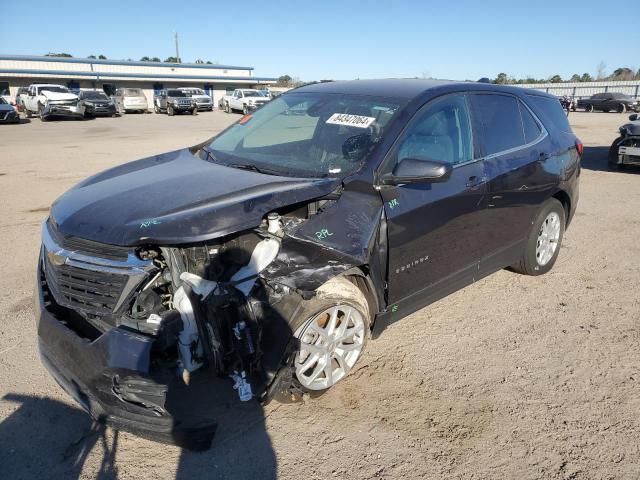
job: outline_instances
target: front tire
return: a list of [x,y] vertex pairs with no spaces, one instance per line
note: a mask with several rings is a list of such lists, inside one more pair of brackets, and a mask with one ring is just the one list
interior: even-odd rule
[[618,162],[618,150],[620,145],[624,139],[624,137],[617,137],[613,142],[609,150],[608,157],[608,164],[610,169],[618,169],[622,166]]
[[589,112],[590,113],[594,111],[594,109],[593,105],[589,104],[585,106],[585,112]]
[[243,105],[243,115],[245,115],[245,116],[249,114],[249,110],[247,106],[248,105]]
[[293,387],[308,392],[321,392],[326,390],[348,376],[363,352],[369,335],[370,317],[370,310],[364,294],[354,283],[343,277],[338,277],[328,282],[318,289],[315,297],[306,301],[292,326],[294,337],[299,341],[299,347],[293,358],[294,382]]
[[38,115],[41,121],[44,122],[47,120],[44,114],[44,106],[40,103],[38,103]]
[[551,270],[558,257],[566,223],[566,215],[564,207],[556,198],[550,198],[544,203],[532,225],[521,259],[516,264],[511,266],[512,270],[525,275],[535,276],[544,274]]
[[174,116],[175,113],[173,107],[171,106],[167,106],[167,112],[168,116]]
[[618,113],[625,113],[627,110],[627,108],[625,104],[622,103],[618,105],[617,110]]
[[225,111],[227,114],[231,113],[231,109],[229,103],[226,103],[225,106]]

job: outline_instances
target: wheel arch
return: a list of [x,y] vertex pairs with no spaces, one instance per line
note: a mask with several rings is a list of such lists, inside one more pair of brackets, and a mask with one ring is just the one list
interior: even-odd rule
[[564,190],[560,189],[551,196],[556,199],[563,205],[565,212],[565,217],[566,221],[565,228],[569,225],[571,218],[571,211],[572,206],[571,199],[570,195]]

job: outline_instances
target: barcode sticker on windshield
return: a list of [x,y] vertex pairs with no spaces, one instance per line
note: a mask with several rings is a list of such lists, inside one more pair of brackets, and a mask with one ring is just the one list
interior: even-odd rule
[[328,124],[332,124],[348,126],[360,128],[366,128],[370,126],[376,119],[373,117],[368,117],[364,116],[354,115],[339,113],[335,113],[325,122]]

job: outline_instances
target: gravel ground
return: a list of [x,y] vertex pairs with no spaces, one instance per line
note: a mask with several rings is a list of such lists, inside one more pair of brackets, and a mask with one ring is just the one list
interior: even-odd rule
[[93,425],[46,373],[37,357],[32,295],[40,226],[52,201],[75,182],[106,167],[202,141],[238,117],[215,112],[196,116],[128,115],[122,118],[24,124],[0,127],[0,193],[1,197],[0,240],[4,253],[0,310],[0,478],[131,478],[242,478],[323,479],[329,478],[640,479],[640,174],[640,170],[607,171],[606,153],[626,115],[573,113],[569,119],[585,144],[580,204],[553,272],[535,279],[501,271],[389,327],[380,339],[372,342],[350,378],[321,397],[292,405],[273,404],[246,412],[215,438],[212,450],[196,454]]

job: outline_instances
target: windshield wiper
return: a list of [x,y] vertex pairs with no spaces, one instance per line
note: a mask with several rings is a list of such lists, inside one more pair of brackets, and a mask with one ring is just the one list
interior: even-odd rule
[[274,170],[265,169],[257,166],[253,164],[248,164],[230,163],[225,165],[229,167],[234,168],[256,172],[262,174],[271,175],[282,176],[282,173]]

